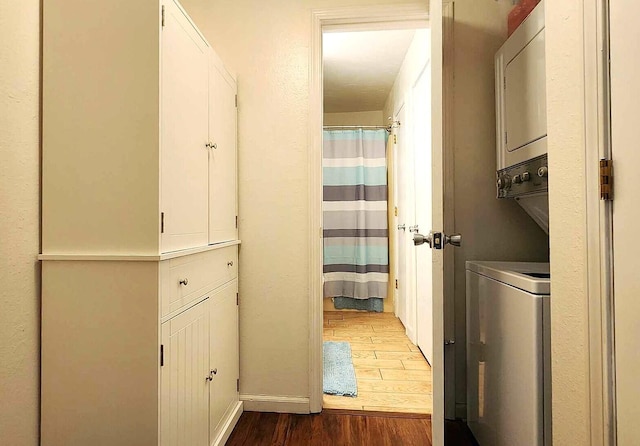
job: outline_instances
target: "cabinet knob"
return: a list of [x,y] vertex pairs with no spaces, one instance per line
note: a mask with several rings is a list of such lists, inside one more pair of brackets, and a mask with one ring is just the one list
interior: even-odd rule
[[217,149],[217,143],[215,143],[209,142],[204,145],[208,148]]
[[211,372],[213,375],[217,375],[217,368],[216,368],[212,370],[211,371]]
[[227,266],[232,267],[234,263],[232,262],[234,261],[229,261],[227,264]]
[[188,284],[188,280],[189,279],[185,278],[179,281],[180,286],[181,285],[187,286]]

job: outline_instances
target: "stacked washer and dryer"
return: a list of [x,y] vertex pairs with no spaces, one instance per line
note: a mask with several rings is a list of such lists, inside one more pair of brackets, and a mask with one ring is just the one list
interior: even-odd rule
[[[551,445],[550,319],[550,276],[549,263],[502,262],[470,262],[466,262],[467,311],[467,422],[480,446],[538,446]],[[543,0],[496,53],[497,184],[497,198],[502,199],[515,199],[547,234],[549,228],[546,102],[544,6]]]

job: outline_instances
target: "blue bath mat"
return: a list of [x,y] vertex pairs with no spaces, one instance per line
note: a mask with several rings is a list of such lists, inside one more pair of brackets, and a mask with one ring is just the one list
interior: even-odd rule
[[352,360],[350,343],[346,342],[339,342],[325,341],[323,344],[323,393],[334,395],[357,397],[357,385],[355,372]]

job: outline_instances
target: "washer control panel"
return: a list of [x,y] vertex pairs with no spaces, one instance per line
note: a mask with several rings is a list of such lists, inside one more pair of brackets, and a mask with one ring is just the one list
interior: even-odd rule
[[519,164],[497,171],[497,198],[514,198],[519,196],[548,191],[548,165],[547,156],[546,154]]

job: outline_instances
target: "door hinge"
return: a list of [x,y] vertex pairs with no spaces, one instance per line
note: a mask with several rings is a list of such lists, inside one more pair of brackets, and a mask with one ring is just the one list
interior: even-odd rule
[[164,229],[165,225],[164,220],[165,222],[165,216],[164,212],[161,212],[161,233],[164,233]]
[[398,289],[398,279],[395,279],[395,289]]
[[235,106],[237,109],[238,105],[238,96],[236,93],[235,98]]
[[162,5],[161,10],[161,26],[164,27],[165,25],[165,7],[166,6]]
[[394,211],[395,216],[398,216],[398,208],[399,207],[395,206]]
[[505,145],[506,145],[508,141],[508,136],[506,131],[504,135],[504,139]]
[[239,377],[237,380],[237,392],[239,392],[240,388],[239,381]]
[[160,347],[160,366],[162,367],[164,364],[164,347],[162,344]]
[[394,140],[394,144],[397,144],[397,135],[394,134],[393,136]]
[[503,79],[503,87],[505,91],[507,88],[507,80],[505,76]]
[[599,161],[600,175],[600,199],[603,200],[609,201],[613,199],[613,172],[612,167],[613,163],[611,159],[602,159]]
[[235,227],[237,230],[238,226],[238,216],[235,216]]
[[236,305],[240,306],[239,305],[239,293],[236,293]]

